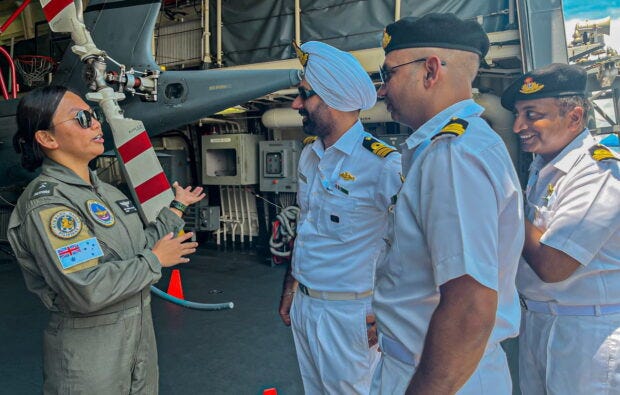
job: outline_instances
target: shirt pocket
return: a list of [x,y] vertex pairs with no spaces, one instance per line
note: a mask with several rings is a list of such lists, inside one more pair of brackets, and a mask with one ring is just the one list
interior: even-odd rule
[[317,223],[317,227],[320,235],[336,239],[342,241],[347,241],[351,236],[356,222],[355,217],[360,214],[356,212],[358,204],[353,198],[347,197],[341,197],[333,195],[328,199],[324,201],[321,207]]

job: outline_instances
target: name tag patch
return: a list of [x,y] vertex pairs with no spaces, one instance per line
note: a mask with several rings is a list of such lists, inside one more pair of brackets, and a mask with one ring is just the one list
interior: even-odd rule
[[122,200],[116,201],[117,204],[123,211],[126,214],[136,213],[138,211],[133,202],[129,199],[124,199],[126,200]]
[[96,237],[92,237],[78,242],[59,247],[55,251],[63,269],[67,269],[92,259],[98,258],[104,255],[99,243]]

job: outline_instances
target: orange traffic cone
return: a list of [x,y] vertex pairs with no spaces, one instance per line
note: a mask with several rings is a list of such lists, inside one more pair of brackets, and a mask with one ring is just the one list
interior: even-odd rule
[[277,391],[276,388],[270,388],[263,390],[263,395],[277,395]]
[[184,296],[181,281],[180,273],[179,269],[173,269],[169,284],[167,291],[169,295],[180,299],[184,299]]

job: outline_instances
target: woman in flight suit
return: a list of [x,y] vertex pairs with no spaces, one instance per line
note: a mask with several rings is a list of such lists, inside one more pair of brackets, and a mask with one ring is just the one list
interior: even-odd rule
[[79,96],[63,87],[49,86],[31,92],[22,98],[18,106],[17,118],[18,130],[13,139],[14,147],[22,156],[22,166],[32,171],[42,166],[41,174],[29,184],[19,199],[10,219],[8,235],[29,290],[37,294],[51,314],[49,323],[44,333],[44,393],[132,394],[137,393],[154,394],[158,392],[157,352],[151,314],[149,287],[160,279],[162,268],[189,261],[185,256],[196,251],[197,243],[189,241],[193,233],[175,237],[185,224],[181,218],[186,207],[204,198],[201,188],[183,188],[174,183],[175,199],[170,208],[162,207],[157,219],[144,228],[133,202],[117,189],[99,180],[87,164],[104,152],[103,132],[96,113]]

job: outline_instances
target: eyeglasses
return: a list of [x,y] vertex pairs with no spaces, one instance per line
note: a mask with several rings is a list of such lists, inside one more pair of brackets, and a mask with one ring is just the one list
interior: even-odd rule
[[[415,63],[422,62],[426,62],[428,58],[425,57],[417,59],[411,61],[394,66],[388,69],[383,64],[379,68],[379,74],[382,84],[388,83],[392,76],[394,70],[400,67]],[[440,65],[444,66],[446,65],[446,61],[441,61]]]
[[92,120],[94,119],[101,122],[103,118],[97,110],[93,108],[94,109],[88,110],[82,110],[78,111],[74,117],[66,120],[62,121],[50,126],[50,129],[62,123],[68,122],[74,120],[76,120],[83,129],[89,129],[92,125]]
[[304,101],[317,94],[314,90],[308,89],[306,89],[300,86],[298,89],[299,95]]

